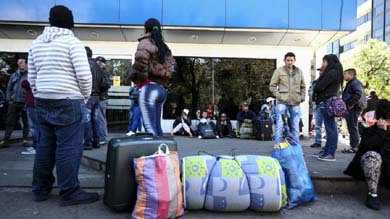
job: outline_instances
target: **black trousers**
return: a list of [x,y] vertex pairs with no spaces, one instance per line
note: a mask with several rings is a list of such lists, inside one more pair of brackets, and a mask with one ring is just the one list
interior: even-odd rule
[[8,109],[6,121],[6,126],[4,138],[5,141],[9,140],[13,131],[16,126],[19,119],[22,118],[23,128],[23,138],[27,140],[29,132],[28,122],[25,104],[23,103],[13,103],[8,105]]

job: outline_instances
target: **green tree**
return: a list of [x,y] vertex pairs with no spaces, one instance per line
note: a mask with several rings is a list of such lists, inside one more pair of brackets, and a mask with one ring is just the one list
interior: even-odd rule
[[358,71],[358,78],[362,81],[363,85],[366,90],[375,89],[379,97],[389,99],[390,97],[390,85],[389,87],[390,79],[390,47],[384,42],[379,41],[375,39],[371,39],[366,42],[361,44],[361,50],[354,58],[354,62],[356,67]]
[[120,76],[121,80],[120,84],[123,86],[129,85],[129,83],[127,79],[127,73],[131,66],[131,60],[123,59],[112,59],[107,61],[106,69],[110,74],[110,76]]
[[248,59],[226,58],[201,58],[175,57],[177,66],[176,71],[173,76],[172,84],[169,88],[169,93],[172,98],[174,93],[184,100],[181,106],[178,99],[173,101],[178,102],[177,106],[180,111],[183,107],[190,108],[193,113],[198,106],[203,109],[213,102],[213,97],[212,93],[213,85],[212,81],[214,75],[214,103],[223,111],[228,112],[228,116],[234,118],[241,102],[246,101],[258,100],[270,96],[271,94],[268,88],[269,83],[276,64],[275,60],[263,59]]
[[172,85],[169,89],[169,93],[173,93],[178,94],[184,99],[184,107],[188,107],[189,104],[193,113],[197,107],[203,107],[206,102],[210,101],[211,93],[212,92],[208,93],[211,87],[211,82],[210,78],[211,72],[211,59],[199,58],[176,57],[177,70],[174,74],[172,81]]

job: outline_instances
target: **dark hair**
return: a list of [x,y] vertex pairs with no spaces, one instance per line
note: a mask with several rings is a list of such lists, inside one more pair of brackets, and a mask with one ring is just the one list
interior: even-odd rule
[[386,119],[384,120],[390,119],[390,101],[389,101],[385,99],[380,99],[378,102],[375,112],[376,119]]
[[292,52],[287,52],[289,53],[285,54],[284,59],[286,59],[288,57],[294,57],[294,59],[296,59],[295,54]]
[[339,73],[339,77],[340,77],[339,81],[342,87],[343,85],[344,78],[343,73],[343,67],[339,60],[337,56],[333,54],[328,54],[323,57],[323,60],[326,60],[328,64],[324,71],[324,73],[325,73],[333,69],[334,69]]
[[92,53],[93,55],[91,48],[87,46],[85,46],[86,53],[88,58],[92,58]]
[[165,60],[166,55],[171,53],[170,49],[168,47],[164,42],[162,35],[160,22],[156,19],[154,18],[150,18],[145,22],[144,26],[146,33],[150,33],[150,38],[152,39],[152,43],[154,43],[158,49],[159,55],[159,63],[162,64],[166,61]]
[[72,11],[68,8],[62,5],[59,5],[55,6],[50,9],[49,18],[49,22],[51,26],[54,26],[62,28],[72,29],[74,26],[74,21]]
[[19,57],[17,60],[21,59],[25,61],[25,64],[29,63],[28,62],[28,58],[24,57]]
[[377,96],[376,91],[375,90],[371,90],[369,94],[371,96]]
[[345,70],[345,72],[351,72],[353,75],[355,77],[357,73],[356,74],[356,69],[352,68]]

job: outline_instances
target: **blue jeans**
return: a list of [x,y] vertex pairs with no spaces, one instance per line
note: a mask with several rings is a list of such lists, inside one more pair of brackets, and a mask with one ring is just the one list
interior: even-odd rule
[[320,144],[321,144],[322,138],[322,129],[323,119],[324,121],[323,116],[321,112],[320,107],[317,106],[314,111],[315,127],[315,143]]
[[33,107],[28,107],[26,108],[28,123],[29,129],[32,136],[33,142],[32,147],[36,148],[37,142],[37,135],[36,124],[37,122],[35,108]]
[[[132,124],[133,120],[133,116],[132,109],[133,103],[130,103],[129,114],[128,129],[128,131],[131,131]],[[130,102],[132,102],[131,100]]]
[[298,106],[287,105],[278,103],[275,107],[275,118],[276,122],[275,135],[275,144],[279,144],[279,143],[283,142],[283,134],[285,130],[285,125],[286,125],[283,117],[285,117],[287,111],[289,112],[290,116],[291,125],[290,136],[293,144],[299,144],[299,128],[300,116],[299,118],[300,111],[300,107]]
[[346,121],[350,139],[350,147],[356,149],[357,149],[360,141],[360,137],[358,127],[358,119],[361,114],[362,110],[350,110],[349,109],[348,114],[346,117]]
[[167,96],[167,92],[165,88],[161,85],[154,82],[151,82],[141,88],[140,93],[139,100],[139,104],[141,111],[143,121],[146,132],[151,133],[156,136],[162,136],[163,132],[161,126],[162,113],[163,105],[165,101]]
[[80,187],[78,177],[80,162],[83,150],[83,142],[84,124],[86,121],[84,100],[60,99],[61,100],[35,98],[35,106],[37,118],[37,131],[38,141],[33,170],[33,176],[32,189],[33,193],[37,195],[50,193],[55,179],[53,173],[54,166],[56,166],[57,180],[61,196],[65,197],[71,194]]
[[108,142],[108,134],[106,116],[106,111],[108,107],[108,99],[106,100],[100,100],[99,103],[99,112],[98,117],[99,135],[99,139],[102,141]]
[[87,109],[87,117],[88,121],[85,125],[84,141],[84,145],[87,146],[91,146],[98,147],[99,143],[99,125],[98,121],[99,109],[99,96],[90,96],[86,105]]
[[330,155],[334,156],[337,148],[338,140],[338,131],[336,122],[334,116],[330,116],[328,115],[325,102],[321,102],[317,107],[319,108],[324,120],[324,122],[326,133],[326,143],[324,147],[324,155]]
[[136,132],[138,128],[138,131],[141,131],[142,129],[142,122],[141,117],[142,119],[140,107],[137,105],[135,105],[131,107],[132,115],[133,115],[132,119],[132,123],[130,131],[135,132]]

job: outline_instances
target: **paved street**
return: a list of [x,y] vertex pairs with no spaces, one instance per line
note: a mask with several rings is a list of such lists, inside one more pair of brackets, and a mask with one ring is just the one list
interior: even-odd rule
[[[318,201],[312,204],[305,206],[301,206],[292,210],[283,211],[276,213],[258,213],[250,211],[235,213],[216,213],[205,211],[195,211],[187,212],[183,218],[193,219],[202,218],[225,219],[248,218],[295,218],[299,219],[306,218],[327,219],[348,218],[359,218],[372,219],[387,218],[390,213],[390,203],[388,199],[383,205],[383,209],[380,212],[367,209],[363,204],[364,197],[358,197],[350,195],[331,195],[319,195]],[[0,218],[9,219],[89,219],[126,219],[130,218],[130,213],[117,213],[110,210],[100,201],[92,204],[66,207],[58,207],[59,196],[54,195],[47,201],[39,203],[33,202],[29,189],[23,188],[0,188]],[[103,189],[98,189],[97,191],[103,195]]]

